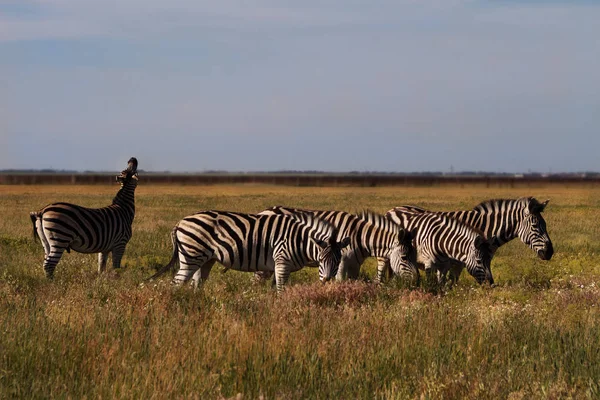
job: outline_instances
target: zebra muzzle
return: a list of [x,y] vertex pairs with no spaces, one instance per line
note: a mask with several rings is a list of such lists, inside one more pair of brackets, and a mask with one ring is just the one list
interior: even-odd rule
[[544,248],[537,251],[537,254],[540,259],[547,261],[551,259],[553,255],[554,252],[552,243],[550,241]]

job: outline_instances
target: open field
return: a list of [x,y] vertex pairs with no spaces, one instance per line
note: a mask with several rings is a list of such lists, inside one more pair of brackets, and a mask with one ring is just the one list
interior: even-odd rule
[[[44,279],[42,245],[32,239],[29,212],[58,200],[94,207],[108,205],[119,186],[0,186],[0,398],[100,398],[231,398],[241,394],[246,398],[438,398],[453,399],[600,398],[600,186],[553,186],[529,188],[442,187],[412,188],[318,188],[253,186],[144,186],[142,177],[137,192],[133,238],[127,247],[122,269],[97,276],[96,255],[65,254],[56,269],[54,282]],[[157,267],[167,262],[171,255],[170,230],[183,216],[206,208],[254,212],[276,204],[319,209],[334,208],[353,212],[366,208],[381,212],[405,203],[441,210],[468,208],[488,198],[527,196],[551,200],[544,214],[556,253],[550,262],[541,261],[518,238],[500,249],[492,263],[497,288],[479,287],[466,272],[455,289],[440,297],[420,290],[409,291],[392,282],[379,287],[367,281],[375,275],[375,260],[367,260],[360,282],[318,285],[316,270],[307,268],[292,275],[289,288],[279,296],[267,285],[252,284],[251,275],[233,271],[222,274],[217,265],[202,289],[172,288],[167,277],[157,282],[139,285]]]

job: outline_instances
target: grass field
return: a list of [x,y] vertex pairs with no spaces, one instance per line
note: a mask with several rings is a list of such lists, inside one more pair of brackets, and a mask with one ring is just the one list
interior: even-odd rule
[[[66,254],[57,266],[54,282],[44,279],[42,245],[32,239],[29,212],[55,201],[66,201],[93,207],[109,204],[118,186],[0,186],[0,398],[242,398],[380,399],[427,398],[462,399],[600,398],[600,188],[555,186],[526,188],[311,188],[256,186],[144,186],[143,177],[136,193],[136,218],[122,269],[97,276],[96,255]],[[555,250],[554,259],[544,263],[518,239],[501,248],[492,262],[497,288],[480,287],[464,272],[456,288],[444,295],[404,289],[392,282],[379,287],[367,281],[375,274],[376,260],[367,260],[359,282],[319,285],[316,270],[307,268],[292,275],[289,287],[279,296],[267,285],[252,284],[251,274],[232,271],[223,274],[217,266],[200,290],[170,287],[168,277],[149,284],[140,284],[157,267],[167,262],[171,255],[170,230],[182,217],[205,208],[254,212],[279,204],[309,208],[355,211],[367,208],[380,212],[404,203],[442,210],[468,208],[485,199],[526,196],[552,200],[544,213]]]

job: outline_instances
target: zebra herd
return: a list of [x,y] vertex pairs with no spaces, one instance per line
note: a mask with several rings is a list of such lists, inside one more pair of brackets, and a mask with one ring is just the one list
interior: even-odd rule
[[[254,214],[212,210],[199,212],[186,217],[177,223],[171,234],[173,249],[171,260],[148,279],[154,279],[180,264],[172,283],[179,285],[189,281],[195,286],[207,279],[215,262],[222,264],[224,268],[254,273],[257,279],[264,280],[274,276],[274,284],[279,292],[283,289],[291,273],[307,266],[318,267],[320,281],[358,279],[361,265],[367,257],[377,257],[378,263],[376,281],[383,281],[390,272],[413,285],[420,284],[420,269],[424,269],[428,278],[443,284],[450,278],[449,284],[455,283],[465,267],[478,283],[494,284],[490,263],[495,252],[500,246],[518,237],[544,260],[550,260],[553,254],[553,246],[546,229],[546,223],[541,214],[549,201],[541,203],[531,197],[508,200],[488,200],[467,211],[436,212],[413,206],[396,207],[381,215],[368,210],[356,215],[342,211],[318,211],[276,206]],[[64,252],[98,253],[98,272],[105,271],[108,254],[112,252],[113,268],[119,268],[125,248],[132,235],[131,228],[135,213],[134,195],[138,180],[137,159],[132,157],[116,180],[122,185],[110,206],[94,209],[67,203],[54,203],[30,214],[34,235],[42,242],[45,254],[43,266],[47,277],[52,279],[56,265]]]

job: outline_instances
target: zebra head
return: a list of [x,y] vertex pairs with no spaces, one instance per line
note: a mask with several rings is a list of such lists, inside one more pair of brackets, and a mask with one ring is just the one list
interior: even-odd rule
[[[338,271],[342,256],[342,249],[350,244],[350,237],[344,237],[341,241],[337,241],[338,230],[328,223],[324,221],[320,220],[320,226],[326,226],[328,231],[326,237],[322,238],[312,238],[317,247],[319,267],[319,278],[321,282],[326,282],[334,278]],[[310,215],[308,218],[313,219]]]
[[128,160],[128,165],[126,169],[122,171],[119,175],[116,176],[116,181],[122,184],[122,186],[129,183],[134,183],[132,184],[137,185],[138,176],[137,171],[138,162],[135,157],[131,157],[129,161]]
[[466,263],[466,267],[468,271],[476,280],[480,285],[486,281],[491,285],[495,283],[491,271],[491,262],[494,252],[493,244],[496,238],[493,237],[487,241],[482,235],[477,235],[474,240],[470,245],[468,251]]
[[412,243],[413,238],[416,236],[416,230],[409,232],[403,229],[401,229],[398,235],[398,242],[392,249],[389,257],[391,269],[395,275],[409,280],[415,284],[418,284],[419,280],[419,274],[417,266],[417,252]]
[[541,213],[545,208],[549,201],[549,199],[540,204],[534,197],[525,198],[526,204],[523,211],[523,217],[518,227],[517,232],[522,241],[537,253],[538,257],[543,260],[550,260],[554,252],[552,243],[546,228],[546,223]]

